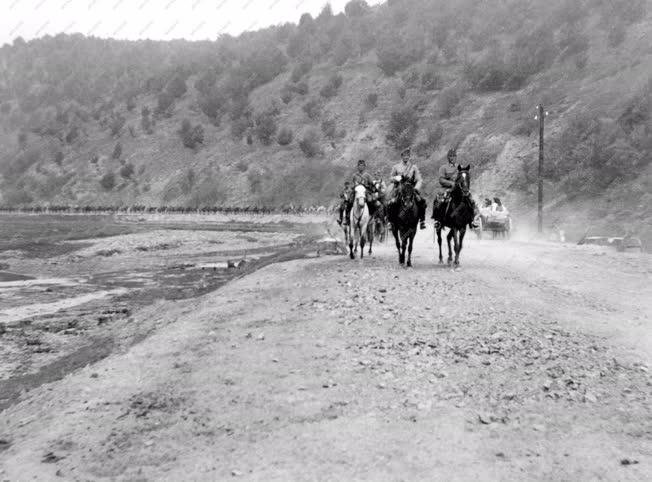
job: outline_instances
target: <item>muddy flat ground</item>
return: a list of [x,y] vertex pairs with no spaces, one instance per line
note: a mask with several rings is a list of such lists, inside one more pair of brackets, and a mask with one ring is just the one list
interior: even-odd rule
[[[137,223],[131,231],[84,239],[85,247],[52,255],[41,277],[55,279],[59,297],[42,289],[43,305],[82,295],[114,290],[127,290],[52,313],[11,321],[1,339],[3,367],[0,384],[22,376],[23,390],[7,398],[0,416],[0,480],[440,480],[652,480],[652,261],[648,255],[620,254],[605,248],[544,243],[468,239],[459,272],[435,264],[431,230],[418,233],[412,270],[399,267],[392,245],[377,246],[373,257],[352,261],[341,255],[319,255],[272,263],[228,279],[226,283],[176,297],[160,291],[159,273],[186,263],[203,264],[228,258],[233,238],[216,248],[210,244],[236,234],[174,238]],[[92,356],[101,345],[106,353],[49,381],[37,380],[25,391],[26,380],[51,366],[64,337],[84,341]],[[265,237],[249,233],[253,249],[281,252],[268,246],[300,246],[301,233],[291,229]],[[34,273],[44,260],[19,254],[12,246],[2,261],[17,275]],[[107,302],[121,313],[93,314],[88,321],[70,328],[71,312]],[[15,291],[2,288],[3,310],[19,317]],[[46,316],[49,324],[66,324],[61,332],[38,331]],[[107,336],[111,344],[88,344],[89,338]],[[27,351],[32,364],[14,358]],[[62,334],[80,326],[80,334]],[[180,282],[177,293],[190,288]]]

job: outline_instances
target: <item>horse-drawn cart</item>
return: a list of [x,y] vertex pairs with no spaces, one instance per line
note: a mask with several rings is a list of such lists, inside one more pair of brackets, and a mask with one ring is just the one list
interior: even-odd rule
[[480,212],[475,221],[478,226],[476,233],[479,239],[482,239],[485,232],[489,232],[492,233],[492,239],[501,238],[509,239],[513,228],[512,219],[508,210],[502,206],[499,206],[498,209],[489,206],[487,207],[480,208]]

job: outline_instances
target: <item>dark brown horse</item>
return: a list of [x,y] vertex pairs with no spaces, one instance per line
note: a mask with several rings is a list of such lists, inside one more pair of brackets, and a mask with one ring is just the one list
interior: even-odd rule
[[[439,203],[435,206],[433,214],[439,250],[439,264],[443,264],[442,249],[442,239],[441,232],[444,227],[449,228],[449,232],[447,236],[448,254],[448,265],[454,264],[455,269],[459,269],[459,259],[462,248],[467,225],[473,220],[474,216],[473,208],[470,198],[470,166],[462,167],[458,165],[458,173],[455,181],[455,185],[452,189],[448,200]],[[454,242],[455,257],[453,262],[451,246],[451,238]]]
[[[419,220],[419,209],[416,200],[415,192],[413,183],[408,180],[403,178],[398,184],[396,198],[388,207],[388,217],[396,244],[399,256],[399,262],[402,266],[405,262],[409,268],[412,266],[411,257],[414,237],[415,237]],[[406,261],[406,248],[407,250],[407,264]]]

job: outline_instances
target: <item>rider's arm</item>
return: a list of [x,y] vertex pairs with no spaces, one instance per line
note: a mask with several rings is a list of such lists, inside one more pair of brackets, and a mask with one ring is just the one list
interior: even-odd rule
[[450,180],[446,177],[446,170],[445,166],[441,166],[439,170],[439,182],[441,186],[446,188],[450,188],[454,187],[454,182]]

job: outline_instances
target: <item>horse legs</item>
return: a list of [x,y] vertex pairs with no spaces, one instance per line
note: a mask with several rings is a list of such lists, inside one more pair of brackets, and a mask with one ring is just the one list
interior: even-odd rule
[[372,248],[374,237],[375,221],[373,220],[368,224],[367,231],[367,236],[369,243],[369,247],[368,254],[371,255],[372,253]]
[[361,229],[360,242],[360,258],[363,259],[364,257],[365,240],[366,237],[362,230]]
[[401,264],[404,264],[406,259],[406,251],[408,243],[409,235],[404,235],[404,233],[401,237],[401,256],[400,254],[401,260]]
[[353,238],[352,227],[349,225],[346,230],[346,236],[349,248],[349,253],[350,259],[354,259],[355,257],[354,251],[353,248]]
[[400,245],[398,229],[392,224],[392,233],[394,237],[396,245],[397,250],[399,255],[399,264],[403,264],[404,261],[401,256],[401,245]]
[[442,228],[440,224],[438,224],[436,228],[437,240],[439,251],[439,264],[443,264],[442,247],[442,236],[441,231],[442,233]]
[[446,236],[447,241],[448,251],[448,255],[447,262],[449,266],[452,264],[453,257],[452,254],[451,243],[451,239],[453,238],[455,230],[454,228],[450,228],[447,237]]
[[460,229],[459,234],[459,241],[457,241],[457,236],[456,239],[456,251],[454,265],[459,268],[459,257],[463,247],[463,240],[465,235],[466,229],[466,227],[464,227]]
[[407,266],[410,267],[412,266],[411,257],[413,245],[413,242],[416,232],[412,232],[410,236],[409,235],[408,249],[408,253]]

